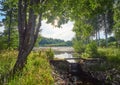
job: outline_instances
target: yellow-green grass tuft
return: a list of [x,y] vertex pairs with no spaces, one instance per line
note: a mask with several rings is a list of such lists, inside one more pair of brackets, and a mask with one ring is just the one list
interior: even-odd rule
[[[8,84],[5,85],[54,85],[54,81],[51,74],[52,72],[51,68],[44,52],[41,53],[37,52],[31,52],[31,53],[28,57],[27,63],[26,66],[21,74],[22,75],[17,76],[19,75],[17,75],[6,83]],[[0,54],[0,74],[4,74],[9,72],[10,69],[12,69],[16,60],[16,57],[18,52],[14,50],[10,51],[1,51]]]

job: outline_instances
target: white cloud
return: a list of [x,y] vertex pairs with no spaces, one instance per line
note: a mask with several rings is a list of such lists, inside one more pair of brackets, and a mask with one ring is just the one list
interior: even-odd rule
[[1,26],[0,28],[0,32],[3,32],[4,30],[4,26]]
[[75,35],[75,34],[72,30],[73,26],[73,22],[69,22],[66,24],[62,25],[62,28],[56,28],[50,24],[46,24],[45,21],[42,21],[42,25],[41,29],[42,29],[41,35],[45,37],[57,39],[61,39],[67,41],[67,40],[71,40]]

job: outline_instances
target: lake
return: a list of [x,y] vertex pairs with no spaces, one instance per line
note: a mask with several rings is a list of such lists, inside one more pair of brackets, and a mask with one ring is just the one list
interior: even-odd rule
[[[73,55],[71,53],[63,52],[64,53],[56,54],[55,53],[54,58],[60,59],[73,58]],[[73,63],[76,61],[74,60],[67,60],[68,62]]]
[[[35,48],[32,50],[41,50],[52,49],[53,50],[55,54],[55,58],[59,59],[72,58],[73,58],[74,48],[72,47],[38,47],[40,48]],[[70,62],[76,62],[73,60],[66,60]]]

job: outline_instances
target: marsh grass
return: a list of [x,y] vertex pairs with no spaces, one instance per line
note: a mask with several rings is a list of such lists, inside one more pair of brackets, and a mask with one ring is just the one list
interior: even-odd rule
[[100,48],[98,49],[99,55],[99,57],[105,58],[107,60],[112,63],[120,64],[120,49],[114,48]]
[[120,49],[114,48],[100,48],[98,49],[98,53],[99,55],[97,56],[104,59],[104,62],[100,63],[102,64],[95,65],[91,67],[92,70],[99,71],[97,70],[102,71],[109,70],[114,68],[118,70],[120,70]]
[[[24,66],[23,72],[21,72],[18,76],[17,74],[13,77],[15,78],[10,79],[8,82],[7,81],[5,85],[54,85],[54,81],[51,74],[52,72],[51,68],[50,67],[49,63],[46,57],[46,55],[43,51],[42,53],[36,52],[31,52],[31,53],[28,57],[27,64],[25,68]],[[10,70],[11,69],[12,69],[15,62],[16,61],[17,51],[13,50],[9,51],[3,50],[5,51],[1,51],[0,54],[0,73],[1,75],[9,72]]]
[[93,71],[105,71],[113,69],[115,69],[119,71],[120,71],[120,49],[114,48],[115,47],[111,48],[98,48],[98,56],[96,57],[101,58],[102,58],[102,61],[94,64],[95,65],[90,66],[89,69]]
[[17,52],[18,51],[12,50],[10,51],[6,50],[2,50],[4,51],[0,51],[0,74],[6,73],[11,69],[12,69],[13,66],[16,60]]

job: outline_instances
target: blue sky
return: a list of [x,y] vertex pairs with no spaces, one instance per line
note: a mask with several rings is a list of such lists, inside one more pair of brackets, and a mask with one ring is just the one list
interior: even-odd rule
[[[0,15],[0,21],[3,21],[1,20],[5,17]],[[0,10],[0,12],[1,12],[1,11]]]
[[[0,27],[0,32],[3,32],[4,28],[4,26]],[[3,21],[1,20],[5,17],[0,15],[0,21]]]
[[3,21],[1,20],[5,17],[4,16],[0,16],[0,21]]

